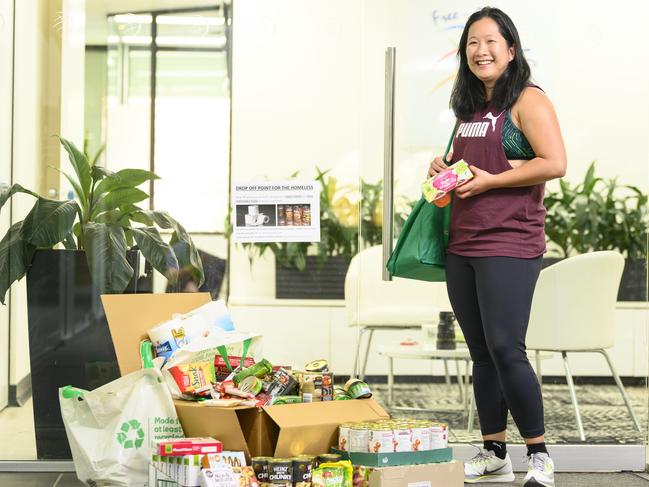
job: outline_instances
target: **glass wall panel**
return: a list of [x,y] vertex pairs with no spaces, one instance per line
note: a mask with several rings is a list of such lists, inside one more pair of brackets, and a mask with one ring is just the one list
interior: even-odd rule
[[[555,106],[566,147],[569,168],[564,178],[548,182],[545,193],[547,250],[544,267],[559,261],[555,270],[544,270],[539,286],[545,290],[550,272],[558,272],[552,290],[564,289],[595,296],[601,287],[609,286],[608,307],[584,334],[591,337],[606,329],[607,341],[591,348],[606,348],[639,422],[636,428],[604,357],[597,353],[567,353],[568,363],[574,379],[585,439],[580,435],[560,350],[543,352],[538,363],[531,345],[527,355],[543,380],[547,442],[554,444],[582,443],[645,445],[647,430],[647,405],[648,319],[646,269],[647,243],[647,194],[649,190],[649,148],[643,135],[649,122],[649,70],[635,67],[633,41],[609,38],[609,29],[623,29],[632,37],[641,30],[625,24],[630,17],[620,20],[607,17],[597,8],[586,13],[576,6],[565,8],[554,5],[540,11],[524,3],[503,1],[496,4],[511,16],[519,31],[525,55],[532,69],[532,82],[540,86]],[[380,2],[364,2],[363,27],[361,177],[369,183],[383,179],[382,157],[385,51],[388,46],[396,47],[394,130],[394,235],[399,236],[399,226],[421,194],[421,186],[433,156],[442,156],[456,119],[448,104],[458,68],[457,51],[462,31],[475,6],[471,3],[424,0],[405,3],[387,0]],[[453,433],[451,438],[459,442],[480,441],[480,431],[477,419],[471,430],[467,425],[469,406],[456,382],[454,364],[435,357],[445,347],[441,313],[419,319],[423,330],[377,333],[373,343],[380,353],[370,353],[367,373],[382,395],[381,377],[388,371],[388,356],[393,356],[397,387],[389,410],[396,415],[412,415],[450,422]],[[588,305],[575,302],[552,318],[540,310],[543,290],[535,299],[528,339],[539,347],[539,339],[557,333],[557,343],[586,314]],[[600,283],[571,281],[566,267],[581,253],[593,258],[602,250],[621,252],[625,266],[621,284],[616,271],[606,275]],[[441,311],[452,311],[444,283],[420,283],[420,289],[428,289],[429,303]],[[620,155],[613,140],[638,139],[632,154]],[[454,320],[455,340],[447,344],[468,355],[461,329]],[[360,289],[369,288],[377,277],[376,272],[361,269]],[[606,51],[615,65],[603,72],[596,65]],[[508,429],[512,443],[522,441],[510,416]],[[404,320],[418,308],[409,303],[400,310]],[[362,218],[366,223],[374,216],[365,199]],[[625,3],[638,19],[646,8]],[[362,228],[361,241],[370,241],[373,228]],[[394,294],[407,285],[396,278],[392,283]],[[585,38],[597,48],[594,52],[583,48]],[[543,306],[562,306],[558,297]],[[606,25],[606,31],[591,28],[586,25]],[[535,327],[540,320],[546,333]],[[406,360],[418,353],[418,360]],[[592,17],[587,24],[582,16]]]

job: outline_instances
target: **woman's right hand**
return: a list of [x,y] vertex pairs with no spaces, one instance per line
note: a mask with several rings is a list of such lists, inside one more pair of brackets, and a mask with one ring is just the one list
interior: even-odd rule
[[[428,174],[429,178],[434,176],[440,172],[448,168],[448,165],[444,162],[443,158],[438,156],[434,158],[429,167]],[[446,161],[451,162],[453,153],[449,151],[446,157]]]

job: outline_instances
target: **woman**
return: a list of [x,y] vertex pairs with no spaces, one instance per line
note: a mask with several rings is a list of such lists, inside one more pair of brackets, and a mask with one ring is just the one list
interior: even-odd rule
[[[514,481],[510,457],[506,451],[506,424],[509,411],[527,445],[529,461],[524,486],[554,486],[554,467],[544,443],[543,403],[539,384],[526,356],[525,339],[533,293],[545,249],[543,196],[545,182],[565,175],[567,161],[559,126],[553,106],[542,90],[529,82],[530,70],[523,54],[518,33],[511,19],[499,9],[486,7],[470,16],[461,37],[459,49],[460,67],[451,97],[451,104],[458,121],[452,152],[446,159],[452,163],[463,158],[470,165],[474,178],[454,192],[446,266],[447,286],[450,301],[463,332],[473,360],[474,391],[485,449],[465,464],[465,483]],[[430,164],[429,177],[448,167],[439,156]]]

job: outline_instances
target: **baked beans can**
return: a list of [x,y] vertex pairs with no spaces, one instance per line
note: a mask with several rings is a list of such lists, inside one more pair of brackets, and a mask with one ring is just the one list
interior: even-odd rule
[[293,461],[290,459],[274,458],[268,460],[268,480],[270,485],[272,486],[293,487]]
[[251,464],[260,487],[266,487],[269,485],[268,474],[268,461],[273,459],[268,457],[252,457]]
[[431,435],[431,449],[442,449],[448,447],[448,425],[444,423],[431,423],[429,428]]
[[369,441],[368,448],[371,453],[389,453],[394,452],[394,434],[392,428],[386,425],[387,426],[374,426],[369,431]]
[[415,423],[410,427],[411,431],[412,451],[422,451],[431,450],[431,436],[430,427],[425,423]]
[[364,424],[358,424],[350,428],[349,437],[349,452],[356,452],[369,453],[369,433],[368,426]]
[[314,460],[314,457],[308,456],[300,456],[293,459],[293,483],[294,487],[311,487],[312,472]]
[[343,451],[348,451],[350,446],[350,432],[351,424],[347,423],[343,423],[339,427],[338,450]]
[[394,452],[407,452],[412,451],[412,435],[410,427],[406,424],[398,424],[393,426],[394,442]]

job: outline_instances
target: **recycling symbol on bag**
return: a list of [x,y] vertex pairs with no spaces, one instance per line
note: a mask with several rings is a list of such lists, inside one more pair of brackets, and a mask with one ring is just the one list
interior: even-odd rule
[[121,426],[121,430],[117,435],[117,440],[122,447],[126,449],[134,448],[137,449],[143,445],[144,439],[144,432],[142,429],[141,424],[135,419],[125,422]]

